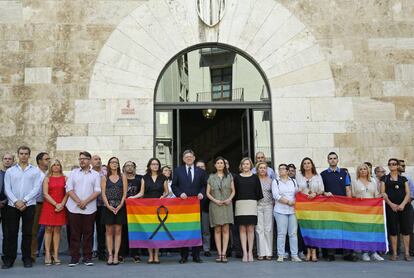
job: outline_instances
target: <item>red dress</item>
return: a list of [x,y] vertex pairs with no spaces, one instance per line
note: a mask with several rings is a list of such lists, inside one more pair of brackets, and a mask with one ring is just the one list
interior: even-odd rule
[[[55,207],[51,204],[45,199],[43,205],[42,211],[39,220],[39,224],[50,226],[59,226],[66,225],[67,221],[66,208],[59,212],[55,212]],[[50,176],[49,178],[48,193],[57,203],[61,203],[66,193],[65,188],[65,176],[58,177]]]

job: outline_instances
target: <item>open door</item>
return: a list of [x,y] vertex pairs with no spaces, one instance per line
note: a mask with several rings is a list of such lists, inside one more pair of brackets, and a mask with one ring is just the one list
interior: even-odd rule
[[250,124],[250,116],[249,109],[246,109],[243,113],[241,117],[241,122],[242,142],[242,157],[251,157],[251,143]]

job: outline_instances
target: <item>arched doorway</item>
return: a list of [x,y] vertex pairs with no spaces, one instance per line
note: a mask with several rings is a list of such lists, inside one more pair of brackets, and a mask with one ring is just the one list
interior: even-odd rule
[[[79,150],[88,149],[100,154],[104,160],[116,154],[122,160],[134,160],[138,169],[145,169],[148,158],[154,155],[154,107],[158,105],[153,95],[160,74],[173,57],[183,50],[205,43],[231,45],[254,59],[266,75],[271,92],[273,151],[272,156],[275,163],[288,162],[299,162],[303,156],[312,156],[320,163],[325,160],[325,153],[334,147],[334,133],[344,132],[341,124],[353,115],[351,98],[336,96],[335,85],[329,63],[311,32],[297,17],[276,0],[231,0],[226,5],[226,10],[220,22],[212,28],[199,19],[195,0],[163,1],[165,0],[143,1],[143,2],[119,23],[106,42],[96,60],[89,86],[89,97],[75,100],[74,123],[86,128],[82,136],[63,134],[57,138],[57,150],[73,155]],[[332,117],[332,111],[340,107],[341,117]]]
[[262,151],[267,154],[268,162],[272,163],[271,102],[268,83],[265,75],[258,64],[249,56],[236,48],[225,44],[207,43],[193,46],[182,51],[169,61],[161,72],[155,88],[154,105],[154,155],[160,159],[163,165],[178,166],[181,162],[181,154],[183,150],[188,149],[194,150],[198,159],[202,159],[208,164],[212,164],[215,157],[222,156],[229,160],[232,170],[237,171],[238,164],[242,157],[253,157],[255,152]]

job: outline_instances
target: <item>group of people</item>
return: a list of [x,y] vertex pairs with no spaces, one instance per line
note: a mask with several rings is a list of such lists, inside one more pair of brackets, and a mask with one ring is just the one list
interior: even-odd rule
[[[302,160],[297,174],[295,164],[279,164],[276,172],[268,165],[264,152],[256,153],[255,163],[248,157],[241,159],[238,173],[231,173],[229,163],[224,157],[217,157],[214,161],[211,173],[207,175],[205,162],[197,161],[193,150],[183,151],[183,165],[173,170],[168,166],[162,166],[158,158],[152,158],[148,161],[144,176],[137,174],[136,164],[132,161],[125,162],[122,167],[117,157],[111,157],[104,167],[99,156],[85,151],[79,153],[79,166],[74,167],[67,177],[63,173],[62,163],[44,151],[36,156],[37,168],[28,162],[32,151],[26,145],[17,149],[18,162],[10,152],[2,156],[3,168],[0,172],[0,203],[3,234],[3,269],[12,268],[17,256],[17,243],[20,219],[22,234],[21,250],[24,267],[31,267],[36,258],[35,253],[41,243],[37,236],[44,231],[45,265],[60,265],[59,248],[62,226],[66,225],[70,257],[69,267],[80,263],[82,249],[82,262],[89,266],[93,265],[93,241],[97,240],[97,257],[112,266],[122,262],[125,256],[131,256],[135,262],[140,262],[141,250],[128,248],[128,232],[126,206],[126,198],[187,198],[193,196],[200,199],[203,246],[192,247],[191,254],[194,262],[201,263],[200,253],[202,248],[206,257],[211,256],[211,243],[210,230],[213,230],[215,246],[217,251],[216,263],[227,263],[231,248],[238,252],[243,262],[258,260],[272,260],[274,251],[274,230],[276,230],[277,261],[282,262],[290,257],[293,262],[309,261],[316,262],[319,256],[317,246],[305,246],[295,214],[295,196],[300,191],[311,199],[319,195],[330,196],[334,195],[358,198],[384,197],[386,205],[387,228],[391,244],[390,260],[397,260],[401,241],[405,260],[410,261],[413,250],[413,209],[411,202],[414,198],[414,186],[411,180],[404,176],[405,164],[403,160],[392,158],[388,161],[389,175],[382,166],[376,167],[372,174],[372,166],[368,161],[356,167],[356,178],[352,181],[347,169],[338,167],[338,155],[332,151],[327,157],[329,167],[319,174],[311,158],[307,157]],[[362,261],[384,260],[377,252],[370,253],[363,250],[343,250],[343,259],[351,261],[358,260],[357,252],[361,252]],[[160,264],[160,249],[148,249],[148,263]],[[322,249],[322,255],[329,261],[335,260],[335,249]],[[189,248],[180,248],[180,263],[186,263],[189,257]]]

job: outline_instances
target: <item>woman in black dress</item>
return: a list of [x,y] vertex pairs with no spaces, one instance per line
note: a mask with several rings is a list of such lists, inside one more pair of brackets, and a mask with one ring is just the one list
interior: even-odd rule
[[126,209],[124,205],[127,189],[127,180],[126,176],[122,175],[121,172],[118,158],[113,157],[108,160],[108,168],[107,175],[102,177],[101,184],[102,199],[106,207],[102,214],[101,222],[105,225],[106,231],[106,241],[108,253],[108,259],[107,264],[110,265],[114,264],[115,265],[119,264],[119,252],[121,244],[122,232],[122,225],[126,223]]
[[[141,185],[140,192],[136,195],[130,198],[162,198],[167,197],[169,193],[168,186],[168,181],[166,177],[162,174],[161,169],[161,165],[160,161],[156,158],[151,158],[147,164],[147,168],[146,173],[143,177],[141,181]],[[159,249],[148,248],[149,256],[148,263],[153,264],[153,263],[158,264],[160,263],[159,258]]]
[[405,255],[405,260],[410,261],[412,260],[409,253],[409,246],[410,234],[412,231],[412,207],[410,203],[410,190],[407,179],[398,173],[398,167],[399,163],[398,159],[392,158],[388,160],[388,165],[391,173],[381,178],[381,194],[382,192],[386,203],[386,209],[387,227],[390,238],[392,249],[392,253],[391,260],[396,261],[398,258],[397,248],[398,230],[399,230],[403,240]]
[[254,232],[255,225],[257,225],[257,201],[263,198],[263,194],[259,178],[251,172],[253,164],[250,158],[242,158],[239,168],[242,173],[235,175],[234,180],[236,194],[235,197],[235,224],[239,225],[240,239],[243,251],[243,262],[253,262],[253,256]]

